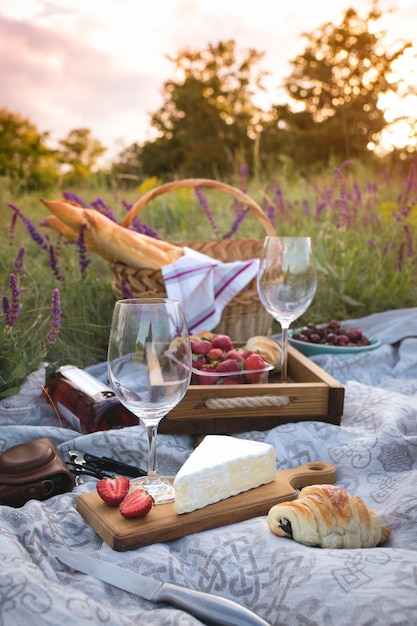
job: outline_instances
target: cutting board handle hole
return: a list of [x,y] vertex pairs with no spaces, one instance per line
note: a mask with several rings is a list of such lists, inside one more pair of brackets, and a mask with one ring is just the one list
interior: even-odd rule
[[324,467],[323,465],[319,464],[311,464],[313,465],[309,465],[308,468],[311,471],[323,471]]

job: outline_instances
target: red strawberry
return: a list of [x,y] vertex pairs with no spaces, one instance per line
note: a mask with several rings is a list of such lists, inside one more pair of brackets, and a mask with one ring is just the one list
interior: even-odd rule
[[122,516],[126,518],[136,518],[145,517],[151,509],[154,503],[153,497],[143,489],[138,488],[129,493],[120,504],[119,509]]
[[[254,353],[244,360],[244,370],[264,370],[267,366],[262,356],[256,353]],[[254,384],[255,383],[260,383],[261,379],[261,374],[255,373],[246,374],[246,382]]]
[[223,351],[219,348],[213,348],[208,352],[207,356],[207,360],[210,362],[215,362],[220,361],[220,360],[223,356]]
[[210,341],[202,340],[200,341],[193,341],[192,344],[192,351],[194,354],[201,355],[207,355],[208,353],[212,348],[213,347]]
[[97,493],[106,504],[114,507],[120,504],[127,494],[130,486],[130,480],[124,476],[117,477],[106,477],[99,480],[96,486]]
[[218,334],[213,337],[211,341],[213,347],[222,349],[224,351],[228,351],[232,349],[233,349],[233,344],[231,338],[227,335]]
[[[196,384],[201,385],[209,385],[216,384],[218,378],[217,376],[209,375],[214,373],[217,370],[214,364],[204,365],[200,370],[200,373],[196,374],[195,375]],[[210,373],[208,375],[204,375],[205,371]]]
[[240,372],[241,367],[237,361],[233,359],[227,359],[223,361],[222,361],[217,365],[216,370],[218,372]]
[[267,365],[261,355],[256,353],[253,353],[253,354],[246,358],[244,362],[244,369],[247,370],[261,370],[266,369]]
[[240,362],[244,361],[244,357],[241,352],[238,351],[234,349],[232,349],[226,353],[224,358],[225,360],[230,359],[235,361]]

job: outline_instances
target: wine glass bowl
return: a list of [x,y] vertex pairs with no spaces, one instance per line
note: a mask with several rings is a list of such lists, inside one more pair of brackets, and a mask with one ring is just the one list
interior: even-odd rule
[[192,361],[191,350],[187,326],[181,301],[164,298],[136,298],[117,301],[114,308],[108,348],[108,377],[114,392],[121,403],[135,415],[146,428],[148,441],[148,473],[146,477],[132,480],[132,488],[142,487],[152,495],[156,504],[173,500],[175,495],[172,485],[159,476],[157,461],[156,441],[158,424],[184,397],[190,382]]
[[316,266],[311,244],[311,239],[307,237],[281,237],[267,236],[261,254],[257,282],[258,293],[265,310],[269,313],[280,323],[282,331],[281,376],[282,381],[287,380],[288,329],[291,323],[302,315],[309,307],[315,295],[317,284]]

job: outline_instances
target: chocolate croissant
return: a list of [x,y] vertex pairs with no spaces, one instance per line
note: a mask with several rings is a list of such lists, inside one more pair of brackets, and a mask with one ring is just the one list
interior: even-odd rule
[[367,507],[361,498],[348,494],[343,488],[333,485],[324,484],[307,486],[302,489],[297,500],[276,504],[269,511],[267,521],[272,532],[278,536],[290,537],[299,543],[309,546],[316,546],[324,548],[371,548],[382,544],[389,539],[390,533],[389,529],[381,524],[375,512]]

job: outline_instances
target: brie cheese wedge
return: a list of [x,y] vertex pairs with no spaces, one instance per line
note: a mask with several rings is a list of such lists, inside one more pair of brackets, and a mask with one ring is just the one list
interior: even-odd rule
[[210,504],[259,486],[273,481],[276,477],[276,464],[275,449],[270,444],[223,435],[207,435],[192,453],[180,469],[174,480],[175,497],[174,510],[180,514],[202,508]]

